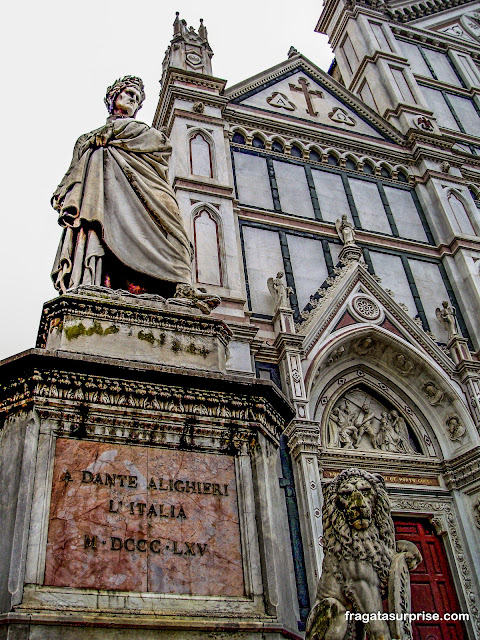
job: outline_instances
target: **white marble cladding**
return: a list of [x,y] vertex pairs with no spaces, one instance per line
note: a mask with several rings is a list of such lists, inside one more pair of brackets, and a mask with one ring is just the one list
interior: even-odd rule
[[396,226],[401,237],[427,242],[428,240],[417,210],[415,206],[411,192],[406,190],[385,185],[384,190],[395,219]]
[[425,311],[431,330],[441,342],[447,342],[447,335],[444,327],[438,320],[436,316],[435,310],[439,305],[439,301],[449,300],[448,294],[437,264],[418,260],[410,259],[409,264],[420,296],[424,305]]
[[303,166],[286,162],[274,161],[273,163],[277,182],[282,210],[284,212],[309,218],[315,217],[309,190]]
[[274,302],[267,286],[267,279],[279,272],[283,272],[284,268],[278,232],[250,227],[244,227],[243,231],[248,279],[252,309],[257,313],[274,315]]
[[308,303],[310,298],[324,281],[328,277],[328,273],[321,241],[309,238],[304,238],[288,233],[287,240],[292,268],[295,275],[295,282],[299,308],[302,309]]
[[268,209],[273,209],[273,202],[268,172],[265,158],[243,153],[234,153],[235,171],[236,183],[239,201],[242,203]]
[[313,169],[312,173],[315,186],[318,195],[322,218],[326,221],[333,222],[342,215],[346,214],[350,222],[353,222],[341,175],[337,173]]
[[382,253],[378,251],[371,251],[370,256],[376,273],[381,275],[383,288],[394,292],[394,298],[396,302],[405,304],[411,316],[415,316],[417,312],[416,306],[414,300],[400,256]]

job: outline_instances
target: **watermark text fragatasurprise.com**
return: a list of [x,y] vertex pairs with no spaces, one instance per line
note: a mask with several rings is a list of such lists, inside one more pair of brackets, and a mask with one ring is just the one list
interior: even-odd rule
[[412,622],[421,621],[469,621],[469,613],[453,612],[446,612],[442,615],[430,612],[402,613],[375,612],[371,613],[360,613],[347,610],[345,613],[347,620],[361,621],[366,624],[371,621],[381,620],[384,621],[408,621]]

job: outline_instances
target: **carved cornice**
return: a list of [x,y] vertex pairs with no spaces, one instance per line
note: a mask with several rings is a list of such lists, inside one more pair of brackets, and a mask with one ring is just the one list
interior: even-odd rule
[[199,100],[222,107],[225,103],[225,99],[221,97],[226,84],[226,80],[221,79],[191,71],[184,70],[170,67],[167,72],[163,82],[156,111],[153,120],[153,126],[157,128],[163,125],[168,121],[175,102],[175,97],[184,98],[190,96],[194,100]]
[[73,315],[98,321],[106,321],[114,325],[118,322],[188,334],[201,335],[218,338],[225,347],[231,339],[231,332],[226,324],[210,316],[200,315],[186,311],[170,310],[157,305],[152,301],[145,300],[144,306],[138,299],[130,304],[124,300],[124,296],[107,295],[103,298],[97,296],[90,298],[73,294],[65,294],[46,303],[43,308],[37,340],[36,348],[44,348],[47,342],[48,333],[58,327],[66,313]]
[[180,438],[193,435],[218,439],[226,431],[237,439],[237,433],[249,434],[239,439],[246,441],[259,431],[276,444],[285,425],[294,416],[294,411],[281,394],[271,383],[255,380],[248,381],[233,376],[186,371],[182,374],[161,366],[147,367],[126,361],[114,363],[105,359],[67,354],[60,357],[34,350],[4,363],[3,382],[0,386],[0,414],[3,418],[28,408],[34,408],[45,418],[56,421],[61,433],[74,433],[81,427],[83,436],[156,443],[165,442],[169,433]]
[[464,591],[464,598],[470,614],[471,621],[478,633],[480,629],[480,612],[476,593],[470,567],[468,562],[458,524],[453,507],[450,500],[434,500],[430,496],[426,499],[418,498],[403,498],[390,496],[391,507],[393,511],[407,512],[416,514],[421,513],[432,516],[431,520],[440,535],[446,535],[450,543]]
[[303,355],[303,336],[296,334],[280,332],[276,337],[275,341],[273,345],[277,351],[279,359],[283,358],[287,352],[300,353],[298,354]]
[[380,473],[418,476],[418,477],[435,475],[439,476],[445,469],[444,464],[428,459],[428,463],[424,458],[413,459],[406,456],[393,456],[387,457],[384,452],[380,454],[373,452],[350,450],[345,450],[341,453],[335,452],[325,447],[321,447],[320,453],[322,464],[322,468],[335,470],[350,467],[359,467],[367,470],[373,473],[377,472]]
[[204,179],[200,180],[192,178],[179,176],[181,177],[175,177],[172,185],[174,190],[184,189],[190,192],[200,193],[206,195],[234,200],[235,196],[233,188],[228,185],[223,185],[213,182],[214,181],[209,182],[208,179]]
[[449,489],[462,489],[480,480],[480,446],[476,446],[467,452],[445,462],[446,471],[444,476],[446,484]]
[[[412,164],[411,152],[395,143],[388,142],[381,138],[367,138],[348,132],[343,133],[329,129],[327,125],[317,125],[306,122],[301,124],[281,120],[274,114],[270,117],[262,115],[258,112],[252,113],[245,111],[235,110],[228,107],[225,111],[225,117],[228,121],[231,129],[238,127],[250,133],[260,131],[267,137],[280,137],[286,143],[300,142],[304,147],[314,145],[321,150],[335,150],[342,154],[350,153],[376,164],[385,160],[390,164],[406,167]],[[262,150],[262,154],[267,154],[280,159],[292,159],[287,154],[273,151],[269,149]],[[251,145],[240,145],[235,143],[235,148],[254,150]],[[326,162],[318,163],[309,159],[308,163],[312,165],[325,166]],[[365,175],[362,171],[358,170],[359,175]],[[391,179],[392,184],[396,184],[396,180]]]
[[319,423],[314,421],[300,420],[293,420],[286,429],[284,433],[288,440],[288,445],[293,458],[296,459],[302,454],[312,455],[318,458],[320,454],[320,430]]
[[[432,15],[473,2],[475,0],[436,0],[435,4],[432,2],[428,3],[420,2],[411,3],[407,6],[395,8],[389,7],[387,3],[379,1],[378,4],[383,7],[383,11],[390,20],[400,23],[407,23],[427,16]],[[349,3],[353,4],[369,6],[371,0],[349,0]]]
[[167,435],[177,434],[180,440],[183,433],[190,440],[200,437],[226,438],[224,431],[232,428],[236,431],[234,438],[240,442],[248,442],[252,432],[261,431],[270,439],[277,443],[284,424],[281,415],[262,397],[193,388],[94,376],[57,370],[41,371],[37,369],[28,377],[18,379],[0,388],[0,411],[10,412],[20,405],[31,404],[43,418],[58,421],[58,433],[75,435],[80,428],[84,436],[120,441],[124,440],[163,445],[168,440]]

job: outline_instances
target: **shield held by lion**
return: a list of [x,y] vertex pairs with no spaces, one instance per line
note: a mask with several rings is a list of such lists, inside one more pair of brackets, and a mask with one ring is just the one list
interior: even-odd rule
[[[417,547],[409,541],[395,541],[390,505],[383,478],[361,469],[351,468],[343,471],[324,489],[323,524],[323,542],[325,554],[314,606],[307,621],[306,640],[363,640],[367,631],[371,640],[412,640],[411,621],[401,620],[388,621],[374,618],[383,613],[383,597],[388,594],[389,613],[410,613],[410,584],[409,571],[418,566],[422,559]],[[368,614],[378,614],[365,623],[353,621],[353,613]]]

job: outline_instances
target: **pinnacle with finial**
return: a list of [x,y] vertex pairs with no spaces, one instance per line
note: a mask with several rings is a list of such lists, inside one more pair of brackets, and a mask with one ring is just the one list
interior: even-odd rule
[[181,31],[179,16],[179,12],[177,10],[176,15],[173,25],[174,31],[174,36],[179,34]]
[[203,18],[200,18],[200,25],[198,30],[198,34],[203,41],[206,41],[207,39],[207,30],[203,23]]

